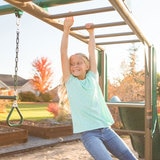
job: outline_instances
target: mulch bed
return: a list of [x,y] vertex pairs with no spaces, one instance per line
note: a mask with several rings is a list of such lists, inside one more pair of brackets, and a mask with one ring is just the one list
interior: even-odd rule
[[[46,119],[38,121],[24,120],[23,123],[19,126],[15,128],[17,128],[27,130],[28,134],[29,135],[37,137],[46,138],[44,139],[55,138],[65,136],[72,135],[73,133],[72,125],[71,121],[59,122],[58,122],[53,119]],[[0,124],[5,125],[7,125],[6,122],[0,122]],[[10,131],[8,132],[12,132],[12,131],[10,126]],[[16,123],[16,121],[13,121],[13,123]],[[1,129],[4,130],[4,129],[5,128]],[[0,135],[1,137],[1,132]]]
[[22,125],[19,127],[27,130],[28,130],[28,134],[34,136],[43,138],[47,139],[51,138],[55,138],[65,136],[72,135],[73,133],[72,125],[71,122],[57,122],[53,119],[45,119],[47,120],[35,121],[37,122],[33,121],[27,121],[29,120],[24,121]]
[[24,129],[14,127],[10,127],[5,125],[0,125],[0,146],[12,144],[17,143],[23,143],[27,141],[28,139],[28,131]]

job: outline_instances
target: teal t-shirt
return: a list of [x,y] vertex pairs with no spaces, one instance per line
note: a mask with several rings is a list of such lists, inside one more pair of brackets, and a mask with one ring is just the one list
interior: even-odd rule
[[72,119],[73,127],[73,131],[74,133],[78,133],[95,129],[107,127],[111,126],[114,122],[114,121],[110,112],[106,104],[102,93],[98,83],[96,79],[96,75],[92,72],[90,71],[86,74],[86,78],[84,80],[80,80],[72,75],[71,75],[69,79],[66,83],[67,92],[70,104]]

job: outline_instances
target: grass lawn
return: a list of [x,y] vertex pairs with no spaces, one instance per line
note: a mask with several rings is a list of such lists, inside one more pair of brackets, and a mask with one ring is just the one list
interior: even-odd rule
[[[47,110],[48,103],[20,103],[19,102],[18,107],[22,115],[24,120],[39,120],[49,118],[53,118],[53,115],[49,112]],[[12,105],[12,103],[10,106],[6,108],[6,113],[0,113],[0,121],[4,121],[6,120],[9,113],[11,109]],[[17,110],[16,111],[15,107],[11,115],[10,120],[10,121],[12,120],[16,120],[20,119],[20,115],[19,117]]]

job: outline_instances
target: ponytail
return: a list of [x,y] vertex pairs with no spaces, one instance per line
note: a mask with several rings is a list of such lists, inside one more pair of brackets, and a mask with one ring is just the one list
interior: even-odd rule
[[63,80],[63,77],[61,81],[61,82],[58,88],[59,103],[60,109],[64,109],[66,112],[70,113],[69,100],[68,99],[67,92],[65,84]]

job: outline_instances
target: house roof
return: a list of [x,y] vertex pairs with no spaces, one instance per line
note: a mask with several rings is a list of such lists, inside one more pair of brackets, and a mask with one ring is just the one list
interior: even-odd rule
[[[0,74],[0,81],[1,81],[8,86],[14,86],[14,76],[12,75],[4,74]],[[25,79],[19,76],[17,76],[17,86],[21,86],[25,84],[28,80]]]
[[0,89],[9,89],[9,87],[4,83],[0,80]]

